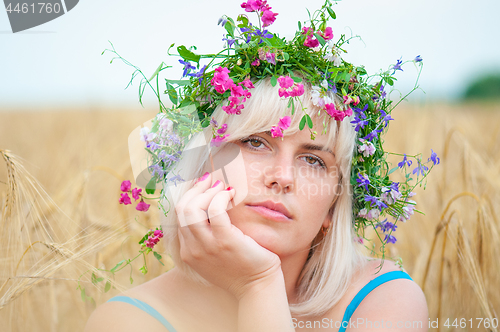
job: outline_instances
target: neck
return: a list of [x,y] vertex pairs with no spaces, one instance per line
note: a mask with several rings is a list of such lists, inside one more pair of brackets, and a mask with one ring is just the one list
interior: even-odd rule
[[307,259],[308,254],[309,250],[305,250],[296,253],[290,256],[280,257],[281,261],[281,267],[283,272],[287,297],[289,303],[297,303],[297,283],[303,267]]

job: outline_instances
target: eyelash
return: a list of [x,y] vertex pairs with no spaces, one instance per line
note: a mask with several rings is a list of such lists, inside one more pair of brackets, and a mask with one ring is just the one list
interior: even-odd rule
[[[246,143],[250,142],[251,141],[257,141],[264,145],[265,145],[264,141],[261,138],[257,137],[247,137],[249,138],[244,138],[240,140],[243,144],[247,145],[247,147],[253,150],[259,150],[258,148]],[[307,163],[311,166],[313,167],[317,167],[326,168],[326,165],[322,159],[312,155],[308,155],[307,158],[312,158],[316,161],[318,162],[319,166],[315,166],[315,164],[313,164],[306,162]]]

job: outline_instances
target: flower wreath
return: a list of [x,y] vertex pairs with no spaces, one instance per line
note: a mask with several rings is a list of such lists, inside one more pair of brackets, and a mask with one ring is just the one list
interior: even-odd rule
[[[158,74],[169,67],[162,62],[149,80],[140,70],[121,57],[114,48],[105,50],[114,53],[118,59],[135,68],[130,84],[138,74],[143,75],[139,87],[139,100],[142,105],[142,97],[146,86],[150,87],[158,98],[160,111],[153,121],[152,129],[142,128],[141,137],[151,158],[149,169],[152,177],[145,189],[146,194],[154,194],[157,183],[184,181],[178,176],[166,177],[181,158],[181,151],[193,134],[211,125],[213,134],[211,144],[217,146],[227,139],[227,124],[219,124],[210,117],[219,104],[225,112],[236,116],[244,111],[244,103],[250,97],[254,81],[270,78],[271,86],[279,85],[279,97],[289,99],[288,106],[292,114],[300,109],[304,112],[299,127],[301,131],[307,126],[313,140],[317,132],[312,130],[312,120],[300,103],[299,97],[304,93],[303,79],[312,85],[311,102],[336,121],[350,121],[357,133],[357,144],[352,162],[350,182],[353,187],[353,199],[354,227],[361,244],[365,238],[365,228],[370,224],[380,240],[383,258],[386,244],[397,242],[394,234],[398,221],[406,222],[416,210],[413,189],[422,184],[429,172],[440,161],[433,149],[427,162],[419,155],[396,154],[384,151],[381,136],[387,131],[393,109],[412,92],[419,88],[418,81],[423,65],[421,55],[404,62],[400,59],[386,70],[370,76],[363,67],[348,63],[341,57],[347,51],[343,48],[351,40],[342,33],[336,41],[328,20],[337,18],[330,0],[326,0],[323,6],[314,12],[304,24],[298,22],[298,30],[291,41],[287,41],[268,30],[278,16],[265,0],[249,0],[240,4],[246,13],[238,16],[236,21],[224,15],[218,22],[225,30],[223,38],[226,47],[217,54],[195,54],[196,47],[177,46],[177,54],[169,54],[174,44],[167,51],[168,56],[180,56],[179,62],[183,67],[182,80],[165,79],[165,92],[173,105],[166,108],[161,98]],[[403,71],[402,66],[410,61],[414,64],[418,74],[414,88],[397,102],[388,98],[397,71]],[[143,202],[145,198],[137,188],[130,191],[130,182],[122,184],[121,204],[132,204],[127,192],[132,193],[134,200],[141,198],[136,210],[147,211],[149,205]],[[160,228],[151,231],[140,241],[146,254],[151,251],[162,235]],[[272,137],[281,137],[290,124],[290,116],[284,116],[271,129]],[[392,182],[388,176],[399,168],[405,173],[404,182]],[[389,154],[402,156],[402,161],[392,169],[386,159]],[[343,107],[337,107],[326,92],[333,92],[343,100]],[[248,14],[256,15],[259,25],[251,24]]]

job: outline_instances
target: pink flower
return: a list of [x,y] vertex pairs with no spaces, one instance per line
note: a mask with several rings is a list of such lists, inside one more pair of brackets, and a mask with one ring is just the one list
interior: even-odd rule
[[142,189],[138,188],[134,188],[132,191],[132,196],[135,200],[139,199],[139,197],[141,194]]
[[162,236],[164,235],[162,230],[155,230],[154,232],[154,236],[160,238],[164,237]]
[[294,85],[294,81],[291,77],[287,76],[281,76],[278,78],[278,82],[280,86],[281,87],[286,89]]
[[131,186],[131,182],[128,180],[121,182],[121,190],[122,192],[126,192],[130,191]]
[[129,195],[128,197],[128,193],[122,193],[121,196],[120,200],[119,198],[119,203],[122,204],[126,205],[131,204],[131,201]]
[[284,88],[280,88],[278,92],[279,96],[281,97],[288,98],[290,96],[288,91]]
[[343,96],[344,102],[344,104],[348,105],[354,100],[349,96]]
[[253,66],[259,66],[260,65],[260,61],[261,60],[257,59],[255,60],[250,64]]
[[329,40],[333,39],[333,34],[332,29],[331,27],[327,27],[322,35],[322,36],[325,40]]
[[267,52],[265,55],[265,60],[269,63],[276,65],[276,59],[275,61],[276,54],[274,53]]
[[300,95],[304,94],[304,89],[303,84],[296,84],[293,88],[290,94],[290,96],[295,97],[302,96]]
[[308,35],[312,34],[314,30],[312,28],[308,27],[303,27],[302,30],[302,34],[307,35]]
[[[241,85],[245,86],[247,89],[254,88],[254,86],[250,79],[248,78],[247,78],[241,82]],[[257,60],[258,62],[258,59]]]
[[345,117],[347,115],[346,112],[341,111],[336,109],[334,103],[330,103],[325,105],[325,111],[332,117],[337,121],[342,121]]
[[245,9],[246,12],[253,12],[259,10],[262,4],[262,1],[260,0],[248,0],[247,2],[243,2],[241,5],[242,8]]
[[136,210],[140,211],[147,212],[150,206],[150,204],[148,204],[141,200],[137,205],[136,208]]
[[279,137],[283,137],[283,133],[281,128],[277,126],[272,126],[271,130],[271,134],[273,138]]
[[225,134],[227,135],[219,136],[217,136],[213,138],[212,137],[211,144],[212,146],[219,147],[221,144],[229,135]]
[[271,25],[276,19],[276,15],[277,17],[278,13],[274,13],[269,10],[265,10],[262,15],[262,17],[263,27],[267,27]]
[[312,35],[308,35],[304,43],[304,46],[312,48],[319,46],[319,41],[316,39],[315,38],[313,39]]
[[352,102],[354,106],[358,105],[360,103],[360,99],[359,96],[353,96],[352,98]]
[[227,128],[227,124],[223,124],[217,131],[218,134],[224,134],[226,132]]
[[278,125],[281,129],[285,130],[285,129],[289,128],[290,124],[291,124],[291,120],[290,116],[286,116],[281,118],[280,119]]
[[230,72],[227,68],[223,67],[219,67],[215,69],[216,73],[215,72],[214,76],[211,81],[211,85],[215,88],[217,92],[221,93],[221,94],[228,90],[233,85],[234,85],[233,81],[229,77],[229,72]]

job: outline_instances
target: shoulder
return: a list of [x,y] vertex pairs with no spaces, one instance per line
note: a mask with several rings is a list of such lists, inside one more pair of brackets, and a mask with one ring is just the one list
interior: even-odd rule
[[[419,285],[412,280],[408,279],[392,279],[378,286],[365,296],[351,317],[351,322],[360,322],[363,326],[363,331],[378,331],[386,329],[394,331],[427,331],[428,321],[428,308],[425,296]],[[371,276],[367,276],[369,281],[374,279],[380,275],[389,272],[402,270],[393,261],[385,260],[381,271],[377,274],[372,274],[378,270],[380,260],[377,261],[371,262],[370,266],[372,271]],[[352,325],[356,330],[356,327],[362,327]]]
[[[102,331],[109,332],[118,331],[129,332],[147,329],[154,330],[166,330],[164,326],[157,319],[147,312],[132,304],[120,301],[113,301],[111,302],[105,302],[96,308],[89,318],[85,327],[84,332],[98,332]],[[156,311],[155,294],[150,292],[160,281],[158,277],[146,283],[135,287],[117,296],[126,296],[133,299],[137,299],[151,305]]]

